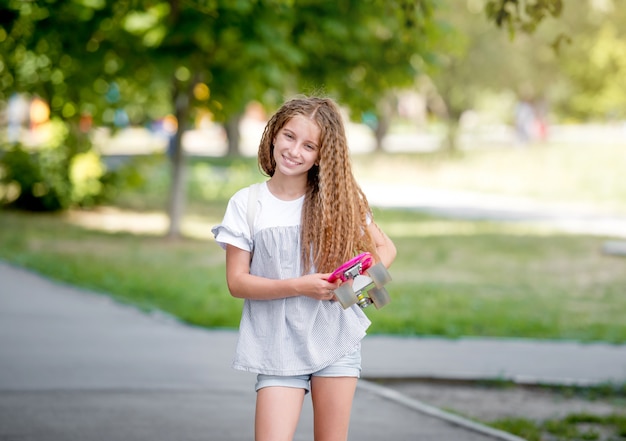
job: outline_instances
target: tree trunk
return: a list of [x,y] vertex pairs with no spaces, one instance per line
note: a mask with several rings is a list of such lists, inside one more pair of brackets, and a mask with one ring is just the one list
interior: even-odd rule
[[383,146],[382,142],[388,131],[390,124],[390,117],[389,113],[385,112],[380,112],[377,118],[377,122],[375,132],[374,130],[376,144],[375,149],[376,152],[383,152]]
[[396,104],[396,97],[388,94],[379,101],[377,107],[377,122],[375,130],[376,146],[376,152],[383,152],[383,147],[382,142],[388,131],[390,126],[392,117]]
[[189,116],[189,97],[185,90],[176,87],[175,92],[175,116],[178,122],[177,130],[174,136],[170,141],[168,152],[170,156],[171,170],[171,179],[168,209],[169,225],[167,237],[173,239],[181,237],[181,230],[182,218],[184,213],[186,194],[186,172],[185,153],[182,144],[182,136],[186,129],[188,114]]
[[459,123],[459,119],[452,117],[447,120],[447,129],[443,147],[445,152],[451,155],[455,155],[458,151],[458,133],[460,125]]
[[241,113],[237,113],[227,120],[225,124],[225,129],[227,137],[228,148],[227,152],[228,156],[241,156],[240,147],[240,124],[243,115]]

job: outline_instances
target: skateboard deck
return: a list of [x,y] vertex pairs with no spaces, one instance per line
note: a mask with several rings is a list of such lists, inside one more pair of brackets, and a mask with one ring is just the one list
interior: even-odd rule
[[390,297],[384,285],[392,280],[390,274],[382,263],[374,264],[374,259],[371,253],[365,252],[351,259],[340,266],[332,273],[328,280],[332,283],[340,279],[343,283],[333,292],[344,309],[346,309],[355,304],[362,308],[366,308],[373,303],[378,310],[390,302]]

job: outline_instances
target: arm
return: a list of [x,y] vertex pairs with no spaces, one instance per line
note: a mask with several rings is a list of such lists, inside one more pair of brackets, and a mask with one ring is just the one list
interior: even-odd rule
[[250,253],[246,251],[231,245],[226,246],[226,275],[229,291],[233,297],[257,300],[268,300],[303,295],[319,300],[330,300],[335,295],[332,291],[338,287],[339,282],[331,283],[327,280],[330,274],[312,274],[290,279],[270,279],[249,274]]
[[388,268],[395,259],[397,253],[395,245],[387,235],[372,221],[368,226],[368,230],[373,240],[376,247],[376,251],[382,263]]

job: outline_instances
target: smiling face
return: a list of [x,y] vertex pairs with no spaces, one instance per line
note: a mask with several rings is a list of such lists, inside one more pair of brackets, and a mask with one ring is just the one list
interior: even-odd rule
[[276,172],[286,176],[300,176],[305,175],[318,162],[320,146],[320,129],[315,122],[301,115],[296,115],[287,122],[278,132],[273,141],[274,148],[273,153],[274,160],[276,164]]

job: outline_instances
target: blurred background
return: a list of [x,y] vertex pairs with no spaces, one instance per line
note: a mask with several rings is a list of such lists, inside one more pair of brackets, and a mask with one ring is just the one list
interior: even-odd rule
[[[504,0],[327,2],[257,1],[218,2],[160,1],[74,1],[26,2],[4,1],[0,34],[0,53],[2,170],[0,196],[4,204],[30,210],[55,210],[106,204],[128,181],[120,178],[129,156],[167,156],[173,165],[168,188],[168,236],[179,236],[186,189],[185,157],[253,157],[268,114],[287,98],[297,94],[328,94],[343,104],[353,153],[446,153],[453,155],[472,150],[533,149],[558,146],[586,147],[589,153],[626,144],[625,101],[626,44],[619,25],[626,17],[614,0],[587,0],[564,6],[559,0],[521,2]],[[508,184],[494,179],[492,184],[478,190],[499,191]],[[571,153],[571,149],[560,151],[564,164]],[[600,179],[607,188],[613,184],[607,176]]]
[[[371,334],[448,338],[530,339],[622,345],[626,342],[626,6],[622,0],[68,0],[0,1],[0,260],[107,296],[154,314],[211,329],[237,329],[243,302],[230,296],[225,283],[224,251],[213,242],[211,227],[221,221],[228,199],[240,188],[263,179],[256,162],[256,149],[267,119],[287,99],[299,94],[331,96],[342,106],[355,173],[372,206],[377,222],[399,247],[388,288],[393,302],[381,310],[365,311],[372,319]],[[561,417],[564,436],[556,438],[556,423],[525,420],[541,403],[536,393],[516,415],[520,418],[493,424],[527,439],[625,439],[624,383],[559,393],[541,418],[571,412],[562,405],[571,396],[611,401],[610,416]],[[471,411],[491,403],[498,410],[518,408],[472,389],[467,409],[458,409],[459,395],[445,395],[438,384],[430,398],[448,396],[450,401],[438,404],[490,422],[502,416],[480,417]],[[580,422],[601,425],[602,438],[576,425]]]
[[[622,240],[626,233],[626,70],[625,7],[618,0],[551,0],[293,1],[269,0],[211,1],[9,0],[2,3],[0,26],[0,257],[57,278],[98,289],[142,307],[164,311],[186,321],[210,327],[236,327],[240,304],[228,295],[223,278],[223,253],[211,242],[210,227],[221,220],[227,200],[237,189],[263,179],[256,166],[256,149],[268,116],[286,99],[298,94],[327,95],[339,101],[344,113],[355,173],[369,196],[380,223],[399,244],[400,253],[395,269],[395,302],[378,316],[372,331],[417,335],[479,335],[626,341],[624,286],[626,282]],[[186,296],[180,296],[180,281],[194,286]]]

